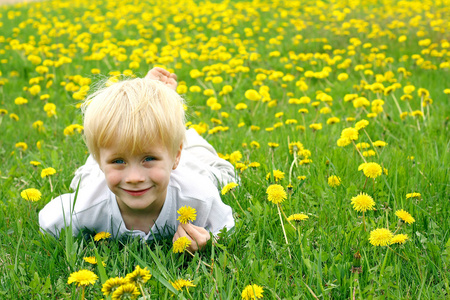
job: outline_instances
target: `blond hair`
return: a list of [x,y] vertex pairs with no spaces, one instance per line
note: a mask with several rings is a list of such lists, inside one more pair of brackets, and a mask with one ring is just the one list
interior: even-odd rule
[[161,142],[174,156],[185,138],[185,125],[184,100],[174,91],[159,81],[140,78],[123,80],[105,88],[100,89],[88,97],[83,105],[85,141],[90,152],[96,161],[100,162],[100,148],[108,148],[114,144],[119,147],[118,151],[135,154],[142,152],[149,143]]

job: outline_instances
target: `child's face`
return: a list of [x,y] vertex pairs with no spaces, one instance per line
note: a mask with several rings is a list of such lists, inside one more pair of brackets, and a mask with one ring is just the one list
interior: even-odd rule
[[147,213],[151,215],[159,214],[165,200],[171,171],[177,167],[181,152],[181,145],[177,154],[173,155],[162,143],[155,143],[145,147],[145,152],[134,155],[127,153],[118,153],[116,145],[106,148],[100,148],[100,166],[105,175],[108,186],[115,195],[120,209],[122,213],[133,214],[138,214]]

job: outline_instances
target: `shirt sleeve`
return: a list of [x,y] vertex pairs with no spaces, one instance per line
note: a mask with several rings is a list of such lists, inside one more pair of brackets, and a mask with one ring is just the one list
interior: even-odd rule
[[77,236],[78,231],[72,218],[74,206],[75,192],[70,194],[64,194],[57,197],[48,203],[39,213],[39,222],[41,231],[49,233],[58,238],[62,229],[71,225],[72,223],[72,234]]

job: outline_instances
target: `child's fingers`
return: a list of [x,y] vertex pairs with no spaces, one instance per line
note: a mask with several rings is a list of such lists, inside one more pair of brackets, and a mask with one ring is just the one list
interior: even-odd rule
[[180,224],[186,233],[191,237],[193,241],[197,243],[199,249],[206,245],[207,242],[210,238],[209,232],[205,229],[203,227],[199,227],[192,224]]
[[173,81],[174,79],[176,83],[177,79],[177,75],[174,73],[170,73],[169,78],[173,79]]

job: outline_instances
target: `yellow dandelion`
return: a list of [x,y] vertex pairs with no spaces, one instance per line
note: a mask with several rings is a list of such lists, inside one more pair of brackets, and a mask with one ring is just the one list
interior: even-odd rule
[[256,168],[260,167],[260,163],[258,162],[252,162],[247,166],[251,168]]
[[129,284],[122,285],[117,288],[112,294],[112,300],[119,300],[132,299],[136,299],[140,294],[139,290],[138,289],[134,284],[128,283]]
[[286,219],[289,221],[294,221],[299,222],[305,220],[309,218],[307,215],[300,213],[299,214],[295,214],[291,215]]
[[186,224],[190,222],[188,221],[195,221],[196,217],[196,210],[193,208],[189,206],[183,206],[176,212],[181,215],[176,219],[182,224]]
[[276,182],[277,182],[283,179],[285,174],[285,173],[279,170],[273,170],[273,172],[269,173],[266,175],[266,180],[268,180],[272,177],[272,173],[273,173],[273,176]]
[[33,188],[29,188],[22,191],[21,194],[20,194],[23,199],[34,202],[40,200],[42,195],[40,191],[37,189]]
[[342,130],[341,134],[341,138],[343,139],[347,139],[351,141],[353,140],[357,140],[359,134],[357,129],[350,127]]
[[56,170],[54,168],[50,167],[48,168],[46,168],[41,171],[41,177],[43,178],[49,176],[50,176],[56,173]]
[[37,161],[30,161],[30,164],[34,166],[38,166],[42,164],[41,163]]
[[245,287],[241,294],[242,298],[242,299],[247,300],[262,299],[263,297],[263,292],[264,292],[262,287],[255,284],[253,284]]
[[384,147],[388,144],[387,143],[383,141],[378,140],[377,142],[376,140],[373,144],[374,147],[380,147],[378,148]]
[[125,279],[128,283],[132,283],[136,285],[140,285],[146,283],[152,276],[149,271],[146,267],[143,269],[138,265],[137,264],[134,271],[126,275]]
[[368,210],[374,210],[374,207],[375,203],[372,197],[365,193],[361,192],[361,193],[351,199],[351,205],[352,203],[354,209],[359,212],[364,212]]
[[118,277],[114,277],[116,278],[109,278],[103,285],[101,290],[103,294],[103,295],[108,296],[110,295],[121,286],[126,284],[128,282],[124,279],[126,278]]
[[193,287],[197,286],[193,284],[193,281],[189,280],[182,279],[178,279],[173,282],[170,282],[173,287],[177,290],[179,291],[183,289],[184,287],[189,288],[189,287]]
[[79,286],[86,286],[92,284],[93,284],[98,280],[98,276],[94,273],[91,271],[84,269],[81,270],[70,274],[68,281],[68,285],[74,282]]
[[415,222],[415,219],[407,212],[402,209],[397,211],[396,210],[395,215],[398,217],[403,221],[406,223],[411,224]]
[[412,198],[421,198],[421,194],[416,192],[412,192],[414,193],[410,193],[406,194],[406,197],[407,199]]
[[306,176],[302,175],[300,176],[298,176],[297,179],[301,181],[306,179]]
[[376,178],[382,174],[382,168],[379,164],[371,162],[367,163],[366,163],[363,169],[364,175],[369,178]]
[[[83,257],[83,259],[84,261],[93,265],[96,265],[98,263],[96,258],[94,257]],[[106,266],[105,262],[102,261],[102,265],[105,266]]]
[[15,144],[15,147],[23,151],[27,150],[28,149],[28,145],[24,142],[19,142]]
[[111,237],[111,234],[107,232],[101,232],[97,233],[94,237],[94,241],[98,241],[103,239],[107,239]]
[[394,235],[392,239],[390,240],[389,244],[401,244],[405,243],[405,241],[409,239],[407,235],[405,234],[396,234],[398,235]]
[[223,195],[227,194],[229,191],[238,186],[238,184],[233,182],[230,183],[226,185],[222,188],[221,193]]
[[183,236],[174,241],[173,246],[173,253],[181,253],[185,251],[185,249],[191,245],[191,239],[190,241],[187,237]]
[[377,246],[387,246],[393,237],[393,236],[392,232],[388,229],[383,228],[379,228],[372,231],[370,233],[369,241],[372,245]]
[[331,175],[328,179],[328,185],[331,187],[337,187],[341,185],[341,178],[335,175]]
[[344,147],[350,144],[351,144],[351,140],[347,138],[339,138],[337,141],[337,146],[342,147]]
[[369,121],[368,121],[364,119],[359,121],[355,124],[355,129],[358,130],[362,129],[368,126],[369,125]]
[[267,189],[266,192],[268,196],[268,200],[273,203],[276,204],[283,202],[286,198],[287,200],[287,194],[285,190],[281,185],[277,184],[272,184],[274,185],[270,185]]

